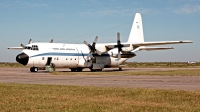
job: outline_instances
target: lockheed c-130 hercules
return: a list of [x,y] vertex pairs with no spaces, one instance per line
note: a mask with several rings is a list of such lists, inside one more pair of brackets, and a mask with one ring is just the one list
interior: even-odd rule
[[120,33],[117,33],[117,43],[105,43],[97,44],[97,36],[92,44],[90,44],[84,40],[83,44],[75,44],[57,43],[53,43],[53,40],[50,41],[50,43],[39,42],[33,43],[31,39],[29,40],[28,45],[21,44],[21,47],[10,47],[7,49],[19,49],[23,52],[16,56],[16,61],[25,66],[29,66],[31,72],[36,72],[39,70],[47,70],[50,72],[54,71],[58,68],[69,68],[73,72],[77,71],[81,71],[85,68],[89,68],[92,71],[101,71],[105,68],[109,68],[113,67],[121,69],[121,64],[126,61],[126,60],[135,56],[137,51],[144,50],[150,51],[153,50],[162,50],[173,49],[173,47],[148,47],[150,46],[170,44],[192,43],[193,42],[188,40],[184,41],[164,41],[148,42],[144,42],[143,28],[141,14],[136,12],[135,16],[130,34],[127,42],[121,44],[120,37]]

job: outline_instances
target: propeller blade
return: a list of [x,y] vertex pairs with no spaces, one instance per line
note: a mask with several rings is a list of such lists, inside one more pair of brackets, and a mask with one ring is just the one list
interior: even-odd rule
[[85,40],[84,43],[85,44],[88,46],[89,45]]
[[98,36],[96,36],[94,42],[92,42],[96,44],[97,40],[98,40]]
[[25,47],[21,42],[21,47],[25,48]]
[[118,31],[117,36],[117,41],[120,41],[120,33]]
[[32,39],[30,39],[28,43],[29,44],[31,44],[32,43]]
[[53,39],[51,39],[50,43],[53,43]]
[[122,50],[122,46],[124,45],[121,45],[120,37],[120,33],[118,31],[117,36],[117,42],[118,54],[118,60],[122,59],[121,58],[121,54],[120,53]]
[[121,59],[121,55],[119,51],[118,53],[118,60],[120,60]]
[[94,41],[92,45],[92,46],[95,50],[95,46],[98,39],[98,36],[96,36]]
[[88,61],[91,53],[92,52],[89,52],[87,58]]

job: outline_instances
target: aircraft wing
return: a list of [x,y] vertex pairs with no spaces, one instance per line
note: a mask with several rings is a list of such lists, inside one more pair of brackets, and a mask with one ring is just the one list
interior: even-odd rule
[[6,49],[17,50],[23,50],[23,47],[9,47]]
[[172,47],[142,47],[138,49],[141,50],[145,50],[149,51],[156,50],[162,50],[175,49]]
[[143,46],[147,46],[160,45],[172,44],[176,44],[189,43],[193,43],[193,42],[189,40],[186,40],[182,41],[161,41],[153,42],[149,42],[135,43],[130,43],[134,46],[138,46],[136,47]]

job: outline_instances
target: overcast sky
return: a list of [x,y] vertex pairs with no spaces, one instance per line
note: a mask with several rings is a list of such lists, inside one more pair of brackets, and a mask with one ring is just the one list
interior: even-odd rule
[[195,43],[191,44],[167,45],[164,46],[174,47],[174,50],[156,51],[143,51],[137,52],[137,56],[128,61],[200,61],[200,0],[128,0],[0,0],[0,52],[0,62],[15,62],[15,56],[22,51],[16,50],[7,50],[7,47],[21,46],[20,43],[27,44],[30,38],[35,42],[40,41],[47,42],[54,38],[54,42],[71,43],[81,43],[85,40],[92,43],[96,35],[99,37],[98,43],[111,42],[111,43],[116,42],[117,31],[121,33],[121,40],[125,43],[128,39],[135,13],[141,13],[143,22],[145,41],[158,41],[191,40]]

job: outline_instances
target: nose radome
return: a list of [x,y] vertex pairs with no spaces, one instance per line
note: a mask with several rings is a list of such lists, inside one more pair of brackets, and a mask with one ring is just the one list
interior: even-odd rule
[[27,65],[29,58],[29,56],[27,54],[23,53],[19,54],[16,56],[16,61],[25,66]]

